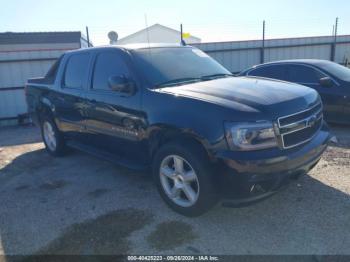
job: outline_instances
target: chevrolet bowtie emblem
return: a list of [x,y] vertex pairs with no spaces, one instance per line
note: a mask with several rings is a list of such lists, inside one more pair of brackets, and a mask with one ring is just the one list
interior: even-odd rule
[[306,122],[306,127],[312,127],[316,124],[317,120],[317,119],[316,115],[312,115],[314,116],[309,117]]

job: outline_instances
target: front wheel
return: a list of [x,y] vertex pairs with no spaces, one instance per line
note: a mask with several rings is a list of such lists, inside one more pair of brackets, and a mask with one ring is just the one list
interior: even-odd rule
[[65,149],[65,145],[64,140],[62,135],[58,129],[52,118],[45,116],[43,116],[41,122],[41,130],[42,136],[46,149],[51,155],[56,156],[62,156],[64,153]]
[[161,196],[170,208],[179,213],[186,216],[198,216],[209,210],[217,201],[217,196],[212,176],[212,168],[204,151],[199,145],[190,141],[178,143],[171,143],[163,146],[157,153],[154,160],[153,171],[153,175],[159,192]]

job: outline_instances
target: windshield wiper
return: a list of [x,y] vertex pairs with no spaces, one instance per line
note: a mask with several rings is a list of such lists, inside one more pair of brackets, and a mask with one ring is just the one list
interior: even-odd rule
[[158,84],[154,87],[158,88],[163,87],[168,87],[182,84],[196,82],[201,81],[201,78],[193,77],[189,77],[187,78],[183,78],[175,79]]
[[232,74],[228,74],[220,73],[222,74],[217,74],[207,75],[200,77],[191,77],[175,79],[161,83],[155,86],[155,88],[168,87],[184,84],[189,83],[204,81],[210,80],[218,78],[229,77],[234,77],[234,75]]
[[215,74],[202,76],[201,79],[202,80],[209,80],[219,78],[230,77],[234,77],[234,75],[233,74],[229,74],[222,73],[218,74]]

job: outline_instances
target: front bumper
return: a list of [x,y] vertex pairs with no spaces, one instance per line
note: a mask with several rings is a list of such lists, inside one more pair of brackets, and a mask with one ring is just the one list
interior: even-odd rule
[[247,204],[268,197],[285,185],[287,185],[291,178],[296,178],[306,173],[314,167],[320,159],[322,154],[325,150],[331,137],[328,127],[324,124],[321,129],[313,139],[307,143],[299,147],[287,150],[276,149],[245,152],[231,151],[222,151],[217,153],[216,156],[219,160],[218,168],[220,169],[219,184],[219,190],[225,199],[229,199],[235,205]]

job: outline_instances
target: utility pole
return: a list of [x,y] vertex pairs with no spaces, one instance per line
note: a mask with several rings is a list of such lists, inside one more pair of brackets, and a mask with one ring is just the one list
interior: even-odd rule
[[334,42],[335,44],[337,40],[337,36],[338,24],[338,18],[337,16],[336,20],[334,32]]
[[334,31],[333,42],[331,46],[331,61],[335,61],[336,46],[337,40],[338,23],[338,18],[337,16],[336,21],[334,27]]
[[260,60],[261,64],[264,63],[265,59],[265,19],[263,22],[263,28],[262,43],[261,54],[261,58]]
[[86,28],[86,33],[87,39],[88,47],[90,47],[90,43],[89,34],[89,30],[87,25]]

